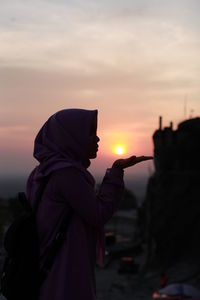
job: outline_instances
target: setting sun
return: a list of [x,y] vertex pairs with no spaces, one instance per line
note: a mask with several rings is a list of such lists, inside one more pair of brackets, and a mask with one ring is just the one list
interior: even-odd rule
[[114,153],[118,155],[121,155],[126,153],[126,147],[123,145],[116,145],[114,148]]

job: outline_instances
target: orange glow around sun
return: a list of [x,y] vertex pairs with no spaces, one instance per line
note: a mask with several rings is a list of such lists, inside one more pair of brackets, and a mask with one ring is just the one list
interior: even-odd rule
[[[136,141],[135,134],[134,137],[132,132],[119,131],[115,131],[113,128],[113,130],[109,130],[105,132],[101,133],[102,140],[105,144],[103,146],[105,153],[106,155],[106,153],[113,158],[117,156],[120,158],[120,155],[122,158],[128,155],[134,155],[136,152],[136,144],[135,139]],[[134,153],[132,152],[133,146],[134,143]]]
[[119,144],[121,145],[115,145],[113,148],[113,152],[118,155],[122,155],[126,153],[127,152],[126,147],[127,146],[123,145]]

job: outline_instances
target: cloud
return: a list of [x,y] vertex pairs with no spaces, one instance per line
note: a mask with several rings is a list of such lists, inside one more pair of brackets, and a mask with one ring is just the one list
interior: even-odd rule
[[[167,2],[151,1],[124,1],[126,2],[119,1],[115,2],[111,1],[104,2],[86,1],[66,2],[61,0],[58,4],[52,1],[41,1],[37,0],[34,3],[25,1],[14,1],[13,6],[4,3],[1,11],[2,29],[0,42],[2,54],[2,63],[13,65],[18,63],[20,66],[25,65],[40,66],[56,68],[61,68],[70,66],[76,68],[83,67],[89,69],[92,62],[99,64],[120,64],[127,68],[127,63],[134,66],[142,58],[141,63],[144,63],[174,59],[179,59],[178,51],[185,53],[196,47],[198,52],[197,35],[188,28],[187,24],[178,22],[181,12],[180,8],[180,2],[173,1],[174,5],[167,4]],[[9,18],[11,21],[15,13],[16,22],[10,21],[13,26],[9,26]],[[173,11],[178,18],[171,18],[171,11]],[[143,15],[137,14],[138,9],[142,11]],[[181,6],[186,9],[185,4]],[[193,47],[189,46],[193,43]],[[125,14],[128,13],[129,17]]]
[[77,107],[89,109],[99,108],[99,128],[105,147],[107,138],[110,134],[121,131],[129,135],[134,132],[139,147],[151,149],[151,134],[157,126],[158,115],[164,114],[164,121],[167,126],[170,120],[177,122],[182,118],[184,97],[188,94],[188,106],[195,110],[195,114],[200,114],[200,104],[199,100],[200,92],[200,61],[199,52],[200,48],[199,27],[199,1],[193,0],[188,1],[184,0],[167,1],[155,0],[112,0],[106,1],[78,0],[37,0],[33,1],[21,0],[14,0],[1,2],[0,21],[0,102],[1,106],[0,119],[0,133],[5,145],[17,150],[18,137],[26,149],[30,149],[35,135],[46,119],[57,110],[69,107]]

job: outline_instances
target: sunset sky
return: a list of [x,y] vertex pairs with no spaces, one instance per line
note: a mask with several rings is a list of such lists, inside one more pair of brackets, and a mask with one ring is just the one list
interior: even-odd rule
[[[99,109],[98,132],[101,142],[97,160],[92,162],[91,170],[93,174],[102,174],[118,156],[111,149],[117,144],[124,144],[127,149],[126,155],[153,155],[152,133],[158,128],[158,117],[162,114],[164,126],[168,126],[170,121],[174,121],[174,128],[185,118],[200,116],[200,0],[192,0],[72,0],[0,0],[0,138],[1,142],[0,153],[0,176],[12,174],[27,174],[37,163],[32,157],[34,137],[42,125],[51,114],[63,108]],[[127,174],[138,173],[147,174],[152,167],[151,163],[145,162],[142,166],[129,170]]]

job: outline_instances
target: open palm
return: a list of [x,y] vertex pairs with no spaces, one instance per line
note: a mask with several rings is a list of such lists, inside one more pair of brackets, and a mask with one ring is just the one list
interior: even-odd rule
[[124,159],[119,159],[114,162],[112,167],[121,168],[119,169],[124,169],[132,166],[141,162],[153,159],[153,157],[151,156],[131,156],[131,157]]

